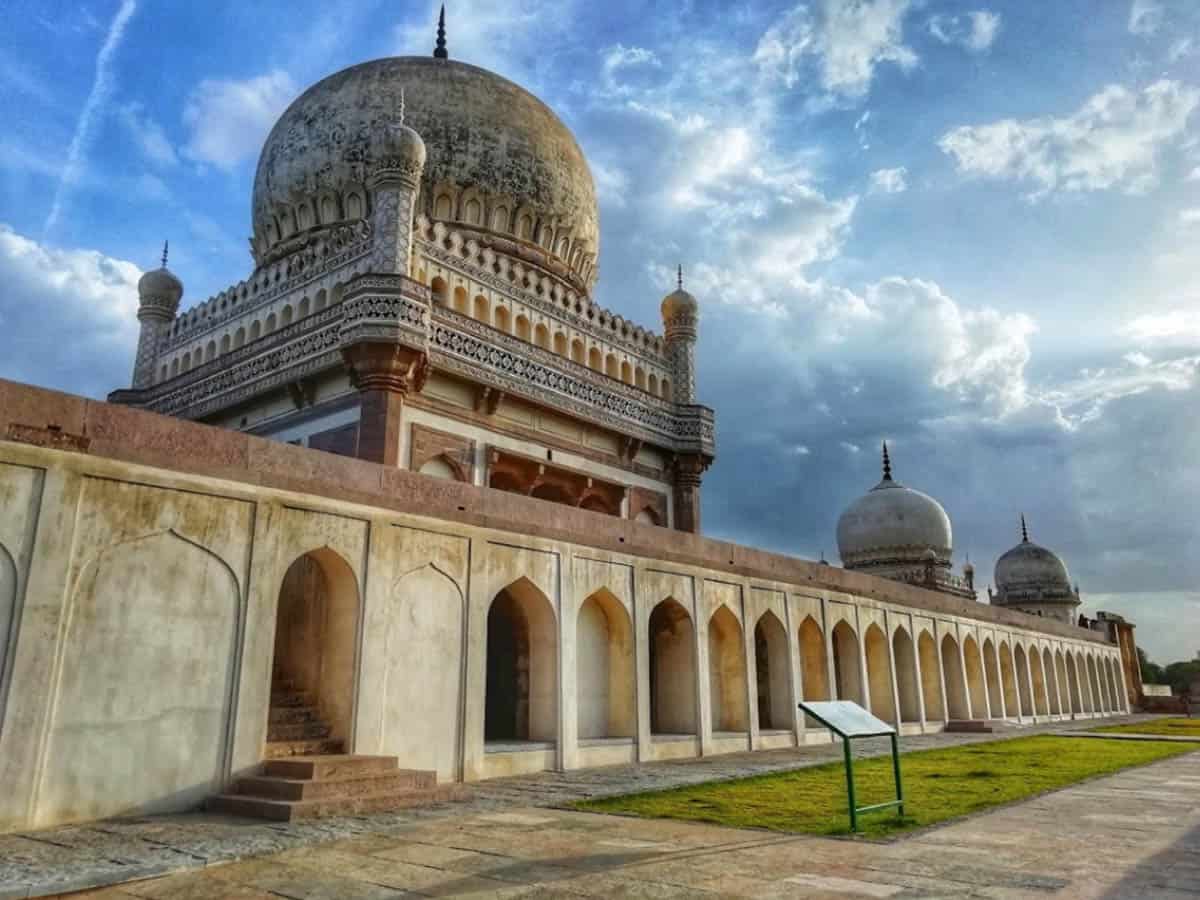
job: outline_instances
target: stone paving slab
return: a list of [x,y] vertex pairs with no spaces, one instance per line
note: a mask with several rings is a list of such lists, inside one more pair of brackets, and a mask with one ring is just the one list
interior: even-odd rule
[[[548,808],[567,806],[577,800],[790,770],[842,759],[840,743],[797,748],[567,772],[549,772],[472,784],[470,800],[418,809],[293,823],[273,823],[205,813],[194,813],[108,821],[0,837],[0,899],[47,896],[66,891],[121,884],[168,873],[316,847],[323,844],[380,840],[396,850],[415,834],[456,835],[463,851],[514,859],[512,873],[528,878],[531,860],[553,859],[556,853],[565,853],[579,833],[602,828],[594,818],[571,819],[568,829],[555,824],[555,843],[544,833],[559,814]],[[989,734],[940,734],[902,738],[904,751],[1008,739],[1041,733],[1061,733],[1078,725],[1059,721]],[[596,865],[602,868],[631,858],[662,859],[664,850],[617,845],[598,848]],[[658,822],[651,836],[634,837],[629,826],[611,840],[631,840],[672,846],[691,831]],[[857,742],[856,755],[875,756],[889,752],[888,740]],[[472,872],[486,868],[477,856],[461,857],[459,868],[470,867]],[[291,884],[288,873],[275,873],[278,885]],[[1134,722],[1155,717],[1110,718],[1114,722]],[[249,891],[269,891],[273,889],[249,884]]]

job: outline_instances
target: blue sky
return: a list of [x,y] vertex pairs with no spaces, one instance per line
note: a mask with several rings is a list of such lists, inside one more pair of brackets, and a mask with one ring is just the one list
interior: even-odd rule
[[[599,301],[653,327],[677,260],[703,307],[700,394],[718,412],[720,452],[705,485],[706,532],[790,553],[837,558],[833,532],[839,511],[878,479],[878,442],[889,439],[899,479],[939,497],[954,519],[957,560],[969,553],[986,585],[996,556],[1016,541],[1018,513],[1028,514],[1033,538],[1060,551],[1083,589],[1086,610],[1113,609],[1134,618],[1142,644],[1164,662],[1200,651],[1200,431],[1196,426],[1200,326],[1200,7],[1186,0],[1058,0],[1054,3],[845,0],[776,3],[483,0],[448,4],[450,55],[509,76],[547,101],[576,133],[593,169],[602,203]],[[193,304],[248,274],[249,195],[258,151],[275,117],[306,86],[346,65],[383,55],[431,51],[436,4],[110,0],[63,3],[16,2],[0,42],[0,375],[99,397],[128,381],[136,332],[136,279],[170,237],[172,265]]]

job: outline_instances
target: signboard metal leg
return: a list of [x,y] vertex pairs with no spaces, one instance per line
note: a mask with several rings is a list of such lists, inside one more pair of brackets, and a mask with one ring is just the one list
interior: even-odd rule
[[844,753],[846,774],[850,822],[852,832],[857,832],[857,810],[853,770],[853,762],[850,739],[843,738]]

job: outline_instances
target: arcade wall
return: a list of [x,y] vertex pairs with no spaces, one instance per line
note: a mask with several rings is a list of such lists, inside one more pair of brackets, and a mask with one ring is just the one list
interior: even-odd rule
[[[826,739],[795,712],[798,699],[850,695],[911,733],[942,728],[952,699],[971,717],[1041,720],[1125,709],[1118,649],[1094,632],[776,554],[85,399],[0,381],[0,832],[108,817],[191,809],[261,763],[267,733],[273,670],[288,655],[318,694],[322,713],[354,753],[397,755],[403,767],[434,769],[442,780],[472,780],[514,773],[777,747]],[[277,618],[308,620],[282,647]]]

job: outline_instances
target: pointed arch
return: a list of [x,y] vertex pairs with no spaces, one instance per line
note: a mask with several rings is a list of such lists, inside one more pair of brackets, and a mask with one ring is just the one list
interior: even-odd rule
[[487,653],[485,703],[485,741],[529,740],[551,742],[556,740],[558,719],[557,636],[556,619],[551,601],[527,577],[521,577],[496,593],[489,607],[487,622]]
[[896,675],[896,685],[900,711],[901,722],[919,723],[921,719],[920,710],[920,687],[918,682],[916,650],[911,637],[904,625],[899,625],[894,631],[892,639],[892,651]]
[[926,722],[945,721],[946,713],[943,692],[942,670],[939,662],[936,641],[928,629],[922,629],[917,641],[921,670],[921,686]]
[[759,730],[779,730],[792,728],[794,721],[787,634],[785,628],[773,611],[767,610],[759,617],[754,630],[755,676]]
[[1021,715],[1016,678],[1011,650],[1007,641],[1001,640],[998,649],[1001,687],[1003,694],[1004,706],[1006,713],[1006,717],[1015,718]]
[[718,607],[709,620],[708,633],[711,722],[714,731],[746,732],[749,728],[746,673],[743,629],[737,618],[727,606],[723,604]]
[[798,631],[798,638],[801,662],[802,686],[803,698],[807,701],[831,700],[826,645],[822,628],[810,614],[802,622]]
[[995,647],[990,637],[983,640],[982,651],[987,692],[991,715],[993,719],[1003,718],[1006,709],[1003,703],[1002,691]]
[[872,714],[885,721],[897,724],[887,638],[882,630],[877,624],[872,623],[864,633],[864,645],[866,660],[869,701]]
[[3,729],[5,698],[7,694],[6,684],[7,680],[9,648],[12,646],[16,628],[17,571],[14,559],[5,546],[0,543],[0,730]]
[[1034,710],[1030,688],[1030,675],[1028,665],[1028,660],[1023,647],[1020,642],[1014,641],[1014,663],[1018,688],[1019,707],[1021,716],[1028,717],[1034,715]]
[[1030,674],[1033,690],[1034,709],[1036,715],[1049,716],[1049,706],[1047,694],[1046,683],[1041,654],[1036,645],[1031,645],[1028,651],[1028,657],[1030,669]]
[[374,630],[383,632],[381,640],[383,673],[380,680],[379,727],[382,753],[399,757],[401,767],[437,771],[440,779],[449,780],[458,777],[458,751],[462,729],[460,704],[463,682],[463,633],[465,617],[465,596],[459,582],[435,563],[429,562],[400,575],[390,586],[390,603],[375,613]]
[[636,708],[634,688],[634,641],[632,624],[625,607],[609,589],[602,587],[588,595],[580,607],[576,621],[577,693],[578,737],[582,739],[608,737],[633,737],[636,733]]
[[963,655],[972,717],[979,719],[988,719],[988,705],[985,680],[979,648],[973,635],[968,633],[963,640]]
[[658,734],[681,734],[692,735],[696,733],[696,691],[695,636],[692,619],[685,608],[671,596],[656,604],[649,617],[649,660],[651,731]]
[[947,634],[942,638],[941,649],[942,662],[946,689],[949,718],[955,720],[966,720],[971,719],[965,677],[959,651],[959,646],[953,635]]
[[857,634],[852,626],[843,619],[833,629],[832,638],[835,686],[838,700],[851,700],[865,706],[868,702],[863,689],[860,664],[861,660]]
[[1080,715],[1084,710],[1081,699],[1080,687],[1074,654],[1069,649],[1065,655],[1065,660],[1070,701],[1072,715]]

